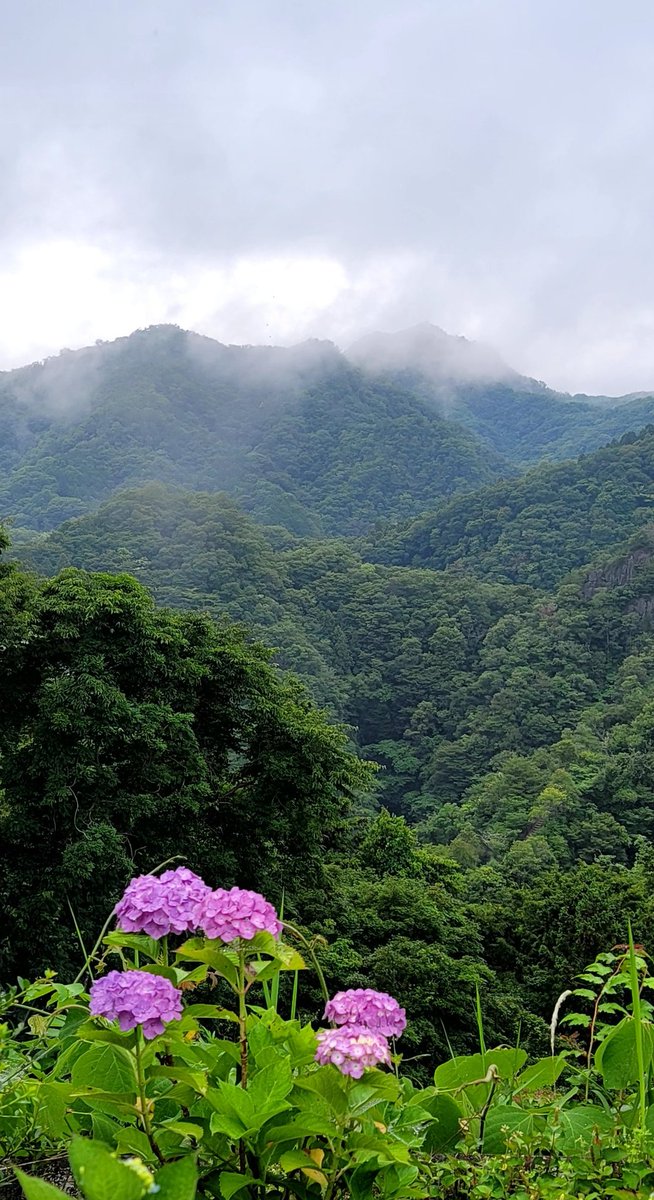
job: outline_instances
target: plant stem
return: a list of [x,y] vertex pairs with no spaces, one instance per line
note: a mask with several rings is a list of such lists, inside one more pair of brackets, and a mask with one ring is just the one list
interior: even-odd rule
[[[239,947],[238,990],[239,1010],[238,1014],[239,1022],[240,1057],[240,1086],[245,1089],[247,1085],[248,1055],[247,1032],[247,1011],[245,995],[246,990],[245,977],[245,944],[241,941]],[[246,1174],[246,1149],[244,1141],[240,1138],[239,1145],[239,1164],[241,1173]]]
[[330,996],[322,969],[316,955],[313,947],[306,937],[295,927],[284,921],[284,929],[289,931],[294,936],[295,936],[306,949],[311,959],[319,981],[322,993],[326,1003],[330,1000]]
[[164,1161],[154,1138],[150,1118],[148,1113],[143,1064],[143,1056],[144,1043],[142,1027],[138,1026],[136,1032],[135,1057],[141,1119],[144,1131],[153,1152],[159,1161]]
[[634,1022],[636,1049],[639,1077],[639,1112],[641,1129],[645,1131],[647,1110],[646,1095],[646,1083],[643,1047],[643,1036],[638,972],[631,925],[630,921],[628,922],[630,979],[632,999],[632,1011]]
[[486,1101],[480,1114],[479,1139],[479,1152],[483,1153],[483,1147],[486,1118],[491,1105],[498,1080],[497,1073],[493,1073],[489,1093]]

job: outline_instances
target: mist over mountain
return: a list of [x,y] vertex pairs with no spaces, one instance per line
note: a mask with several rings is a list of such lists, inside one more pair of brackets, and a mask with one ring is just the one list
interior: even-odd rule
[[572,400],[514,372],[493,351],[425,324],[396,334],[372,334],[343,353],[330,342],[312,340],[293,347],[229,346],[173,326],[156,326],[120,339],[60,355],[0,376],[0,412],[4,433],[0,454],[0,515],[21,527],[44,531],[91,510],[119,489],[157,481],[186,489],[230,492],[260,521],[304,534],[362,534],[378,522],[416,517],[443,499],[511,475],[536,459],[558,459],[589,451],[654,418],[653,397]]

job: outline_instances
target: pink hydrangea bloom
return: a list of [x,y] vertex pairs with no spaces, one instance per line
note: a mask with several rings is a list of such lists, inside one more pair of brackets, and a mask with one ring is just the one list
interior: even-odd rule
[[366,1068],[374,1067],[381,1063],[391,1066],[390,1049],[385,1037],[378,1032],[359,1025],[346,1025],[340,1027],[318,1032],[318,1046],[315,1057],[318,1062],[324,1065],[330,1063],[336,1066],[340,1072],[357,1079],[361,1077]]
[[164,1032],[165,1024],[182,1016],[181,993],[167,978],[140,971],[121,972],[114,970],[93,983],[90,993],[90,1013],[94,1016],[102,1016],[110,1020],[117,1020],[122,1031],[127,1031],[141,1024],[145,1038],[150,1039]]
[[324,1014],[325,1018],[338,1025],[360,1025],[380,1033],[387,1037],[400,1037],[406,1026],[406,1014],[395,998],[386,993],[379,992],[368,988],[359,988],[339,992],[327,1003]]
[[119,928],[126,932],[143,932],[156,939],[171,933],[181,934],[196,929],[194,914],[203,897],[211,891],[202,880],[185,866],[164,872],[161,876],[142,875],[131,880],[115,909]]
[[202,899],[195,912],[196,925],[211,939],[220,939],[227,944],[239,937],[250,941],[259,931],[267,931],[277,938],[283,927],[277,916],[275,909],[263,896],[256,892],[234,887],[229,890],[219,889],[210,892]]

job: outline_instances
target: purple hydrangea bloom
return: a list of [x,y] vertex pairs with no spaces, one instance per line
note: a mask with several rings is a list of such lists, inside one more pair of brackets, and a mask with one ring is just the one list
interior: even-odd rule
[[169,934],[189,932],[195,929],[194,914],[203,897],[211,891],[201,879],[185,866],[164,872],[161,876],[142,875],[131,880],[115,909],[119,928],[126,932],[143,932],[156,939]]
[[159,878],[166,892],[167,906],[171,922],[171,931],[175,933],[191,932],[196,929],[195,914],[197,907],[207,895],[211,895],[211,890],[200,877],[193,873],[189,868],[182,866],[172,870],[165,871]]
[[381,1063],[391,1066],[390,1049],[385,1037],[380,1033],[360,1025],[347,1025],[317,1033],[318,1045],[315,1057],[320,1064],[333,1063],[341,1073],[359,1079],[366,1068],[374,1067]]
[[239,937],[250,941],[259,931],[267,931],[277,938],[283,927],[277,916],[275,909],[263,896],[256,892],[234,887],[229,890],[219,889],[209,892],[198,905],[195,914],[196,923],[207,937],[228,943]]
[[324,1014],[325,1018],[338,1025],[360,1025],[380,1033],[387,1037],[400,1037],[406,1026],[406,1012],[391,995],[366,988],[359,988],[339,992],[327,1003]]
[[90,1013],[94,1016],[102,1016],[110,1020],[117,1020],[122,1031],[127,1031],[141,1024],[145,1038],[150,1039],[164,1032],[165,1023],[181,1018],[182,1013],[181,992],[165,977],[135,970],[123,972],[114,970],[93,983],[90,993]]

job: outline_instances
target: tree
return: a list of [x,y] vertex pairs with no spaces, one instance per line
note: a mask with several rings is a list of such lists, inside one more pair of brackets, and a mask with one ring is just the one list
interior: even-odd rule
[[[259,888],[278,901],[284,888],[291,910],[303,888],[320,886],[323,852],[337,831],[349,796],[368,785],[369,772],[349,751],[345,732],[329,725],[295,680],[281,676],[270,663],[267,649],[248,643],[242,630],[226,622],[216,624],[206,616],[158,609],[147,591],[128,575],[92,574],[67,568],[56,578],[31,587],[32,602],[22,638],[6,653],[0,693],[0,907],[4,913],[0,959],[5,976],[48,965],[67,969],[79,955],[70,908],[86,940],[94,938],[132,872],[151,869],[169,856],[180,855],[214,886],[238,883]],[[12,604],[22,574],[14,569],[0,579],[0,605]]]

